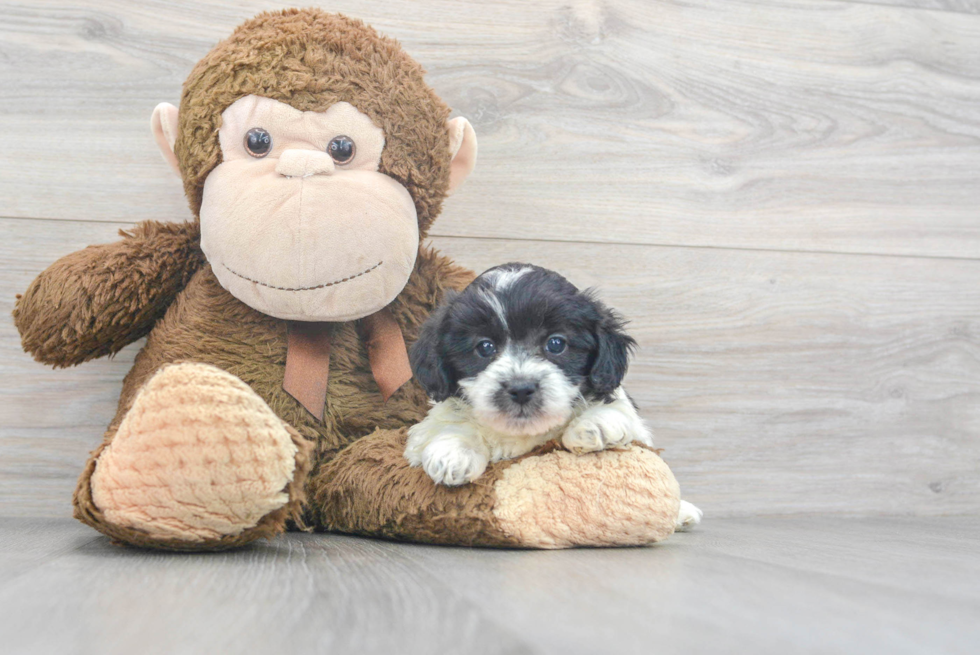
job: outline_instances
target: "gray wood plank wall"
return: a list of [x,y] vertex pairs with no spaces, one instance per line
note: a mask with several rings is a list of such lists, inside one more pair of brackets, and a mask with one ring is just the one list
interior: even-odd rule
[[[480,162],[468,184],[447,203],[432,240],[475,270],[509,260],[528,260],[561,270],[580,285],[594,285],[631,320],[642,348],[627,380],[688,496],[713,516],[825,512],[926,515],[980,512],[980,1],[898,0],[871,2],[788,0],[408,2],[339,0],[323,6],[362,18],[396,38],[428,69],[430,82],[457,112],[470,118],[480,138]],[[279,2],[0,1],[0,314],[9,317],[14,297],[51,261],[140,220],[189,218],[179,183],[157,153],[147,124],[157,101],[177,102],[181,83],[193,64],[240,21]],[[120,384],[136,349],[65,372],[46,370],[22,353],[11,320],[0,320],[0,514],[66,516],[76,475],[113,411]]]

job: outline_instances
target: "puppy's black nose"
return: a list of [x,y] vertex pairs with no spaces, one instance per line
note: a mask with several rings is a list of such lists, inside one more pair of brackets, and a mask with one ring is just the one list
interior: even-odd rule
[[512,400],[519,405],[526,405],[531,399],[537,389],[538,384],[527,382],[518,382],[508,387],[508,392]]

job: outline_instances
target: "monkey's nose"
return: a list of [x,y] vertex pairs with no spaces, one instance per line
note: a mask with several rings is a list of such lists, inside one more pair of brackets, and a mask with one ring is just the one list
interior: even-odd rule
[[334,161],[327,153],[312,150],[296,149],[282,151],[276,167],[276,172],[287,177],[304,177],[323,174],[328,175],[334,172]]
[[535,383],[522,381],[508,386],[508,392],[512,400],[519,405],[527,405],[536,391],[538,385]]

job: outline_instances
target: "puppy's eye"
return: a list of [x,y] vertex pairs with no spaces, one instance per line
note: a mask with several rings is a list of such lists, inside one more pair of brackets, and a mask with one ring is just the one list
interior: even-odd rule
[[345,164],[351,161],[355,155],[356,147],[353,140],[347,136],[342,135],[334,138],[330,141],[327,147],[327,151],[337,164]]
[[262,128],[252,128],[246,134],[244,140],[244,146],[247,152],[252,156],[258,158],[264,157],[271,151],[272,143],[272,139],[271,134]]
[[566,340],[560,336],[550,336],[546,343],[545,347],[548,352],[554,354],[560,354],[566,349],[567,345]]
[[496,346],[492,340],[482,340],[477,344],[475,349],[478,355],[485,358],[493,355],[497,352]]

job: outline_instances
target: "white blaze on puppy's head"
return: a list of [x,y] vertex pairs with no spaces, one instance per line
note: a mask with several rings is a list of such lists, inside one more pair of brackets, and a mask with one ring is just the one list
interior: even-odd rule
[[499,292],[504,291],[516,281],[533,270],[530,266],[519,266],[517,267],[499,267],[488,271],[482,276],[492,287],[494,291]]

